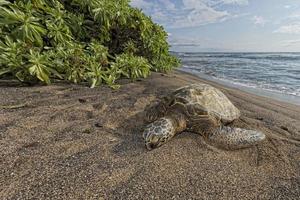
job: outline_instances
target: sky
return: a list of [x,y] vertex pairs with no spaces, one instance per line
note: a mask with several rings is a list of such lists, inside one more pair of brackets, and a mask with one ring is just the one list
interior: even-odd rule
[[173,51],[209,51],[266,52],[300,52],[300,0],[132,0],[130,5],[142,9],[144,13],[150,16],[157,23],[163,25],[169,36],[168,40]]

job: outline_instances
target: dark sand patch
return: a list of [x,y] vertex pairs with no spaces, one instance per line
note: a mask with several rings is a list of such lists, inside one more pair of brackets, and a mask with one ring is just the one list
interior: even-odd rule
[[206,144],[198,134],[182,133],[160,148],[150,151],[145,150],[141,133],[144,127],[143,110],[149,104],[177,87],[194,82],[208,82],[189,75],[175,72],[165,76],[155,73],[148,79],[132,83],[123,79],[121,90],[114,91],[106,87],[91,89],[83,86],[62,84],[58,83],[51,86],[19,87],[9,87],[6,83],[0,86],[0,106],[27,104],[18,108],[10,109],[0,109],[0,199],[213,199],[298,199],[300,194],[300,107],[280,102],[211,83],[222,90],[242,112],[242,117],[234,123],[235,126],[261,130],[269,137],[265,142],[255,147],[237,151],[224,151],[213,148]]

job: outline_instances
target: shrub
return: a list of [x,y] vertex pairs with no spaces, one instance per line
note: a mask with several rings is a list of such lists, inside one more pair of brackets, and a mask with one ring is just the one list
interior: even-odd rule
[[128,78],[136,79],[137,78],[141,77],[146,78],[150,73],[151,66],[145,58],[137,56],[135,56],[132,54],[120,54],[122,55],[118,55],[115,62],[112,67],[117,69],[120,70],[120,74]]
[[116,88],[115,81],[121,77],[135,79],[141,77],[146,77],[150,74],[150,70],[155,71],[166,72],[179,65],[179,61],[169,54],[169,46],[166,40],[167,34],[162,27],[152,22],[151,18],[143,14],[140,9],[132,8],[129,4],[129,0],[18,0],[12,1],[0,0],[0,77],[7,76],[14,77],[23,82],[35,82],[39,81],[48,84],[55,78],[67,80],[77,83],[84,81],[89,81],[92,88],[104,82]]

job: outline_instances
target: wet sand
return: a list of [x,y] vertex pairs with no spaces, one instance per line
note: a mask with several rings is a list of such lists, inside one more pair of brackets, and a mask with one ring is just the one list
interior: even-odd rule
[[[59,82],[49,86],[20,87],[17,83],[12,83],[5,81],[0,81],[0,199],[206,199],[298,199],[300,195],[300,106],[294,105],[255,95],[200,79],[194,76],[175,71],[167,75],[153,73],[151,77],[134,82],[127,80],[121,80],[122,87],[118,90],[112,90],[106,86],[91,89],[83,85],[72,85]],[[261,144],[251,148],[234,151],[226,151],[214,148],[205,143],[199,135],[185,132],[177,136],[161,147],[152,151],[146,150],[141,134],[145,124],[143,119],[145,107],[177,87],[196,82],[204,82],[209,83],[222,90],[241,111],[242,117],[232,124],[237,127],[260,130],[267,135],[267,139]]]

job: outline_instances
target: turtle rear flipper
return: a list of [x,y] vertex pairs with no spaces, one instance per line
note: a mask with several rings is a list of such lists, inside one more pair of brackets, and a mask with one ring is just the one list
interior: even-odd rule
[[266,137],[262,132],[252,130],[248,130],[239,128],[234,128],[223,126],[210,133],[206,138],[207,142],[215,146],[228,150],[232,150],[250,147],[255,145],[263,141]]

